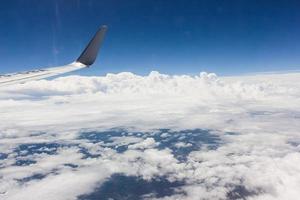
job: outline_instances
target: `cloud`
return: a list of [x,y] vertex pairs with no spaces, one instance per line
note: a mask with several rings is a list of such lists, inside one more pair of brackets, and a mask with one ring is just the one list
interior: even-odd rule
[[[126,72],[118,74],[109,74],[103,77],[94,77],[72,76],[55,79],[50,81],[44,80],[0,88],[0,199],[75,199],[81,195],[93,192],[114,174],[121,173],[127,176],[137,176],[149,181],[161,177],[174,181],[184,182],[172,196],[157,197],[153,194],[145,195],[146,199],[236,199],[240,198],[255,199],[298,199],[300,182],[300,135],[300,89],[299,82],[300,74],[284,74],[229,77],[218,77],[214,74],[201,73],[197,76],[173,76],[152,72],[146,76],[140,76]],[[204,132],[221,141],[213,145]],[[196,140],[194,136],[200,134],[204,136]],[[179,159],[178,154],[185,155],[183,159]],[[200,129],[204,131],[191,131]]]
[[153,138],[148,138],[139,143],[133,144],[128,146],[129,149],[141,149],[152,148],[156,146],[157,146],[157,144]]

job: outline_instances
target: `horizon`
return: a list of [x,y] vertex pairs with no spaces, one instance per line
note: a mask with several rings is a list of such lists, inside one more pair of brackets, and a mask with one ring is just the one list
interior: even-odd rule
[[153,0],[149,1],[133,0],[129,1],[113,0],[53,0],[49,1],[27,0],[13,0],[3,2],[0,8],[0,53],[1,57],[0,74],[0,199],[7,200],[162,200],[235,200],[240,199],[263,200],[295,200],[300,198],[300,56],[300,1],[206,0]]

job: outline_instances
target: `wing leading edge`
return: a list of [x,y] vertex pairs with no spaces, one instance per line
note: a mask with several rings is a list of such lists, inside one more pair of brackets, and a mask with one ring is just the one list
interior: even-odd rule
[[107,26],[102,26],[96,33],[79,57],[76,61],[67,65],[61,66],[42,69],[28,71],[10,74],[0,75],[0,86],[9,85],[19,83],[24,83],[28,81],[42,79],[70,72],[91,66],[95,61],[103,40],[106,32],[107,30]]

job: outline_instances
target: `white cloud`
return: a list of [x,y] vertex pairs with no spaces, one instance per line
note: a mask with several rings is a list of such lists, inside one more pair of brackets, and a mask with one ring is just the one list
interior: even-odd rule
[[[186,185],[180,188],[187,195],[177,194],[163,199],[224,199],[236,186],[241,186],[249,193],[247,199],[298,199],[300,183],[300,134],[300,87],[299,82],[300,74],[287,74],[229,77],[218,77],[214,74],[202,73],[198,76],[170,76],[153,72],[146,76],[139,76],[131,73],[109,74],[104,77],[89,77],[73,76],[60,78],[50,81],[42,80],[19,85],[0,88],[0,152],[8,156],[0,161],[0,199],[75,199],[80,195],[90,192],[114,173],[123,173],[127,175],[137,175],[149,180],[154,177],[166,177],[171,181],[186,181]],[[220,147],[211,150],[205,146],[190,153],[184,162],[177,160],[168,146],[158,149],[160,142],[155,140],[153,130],[159,128],[178,130],[199,128],[210,130],[222,140]],[[109,142],[94,143],[88,140],[78,138],[82,132],[106,130],[112,128],[123,128],[131,130],[148,131],[148,134],[111,136]],[[57,144],[56,147],[47,147],[49,151],[53,148],[55,154],[33,153],[25,149],[20,156],[16,150],[20,145],[33,143]],[[19,159],[31,160],[35,163],[16,167],[15,162]],[[179,148],[191,147],[191,143],[180,140],[174,145]],[[129,146],[121,154],[110,146]],[[160,135],[164,141],[171,137],[173,133],[166,131]],[[37,174],[45,176],[39,179],[27,179]],[[93,156],[87,158],[82,148]]]
[[193,145],[190,143],[179,142],[175,144],[175,147],[180,148],[185,147],[189,147]]
[[156,145],[157,147],[157,144],[153,138],[148,138],[146,139],[141,142],[134,144],[128,146],[129,149],[139,149],[154,148]]

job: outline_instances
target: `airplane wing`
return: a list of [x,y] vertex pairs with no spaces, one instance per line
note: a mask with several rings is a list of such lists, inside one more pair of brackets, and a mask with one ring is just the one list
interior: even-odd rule
[[9,85],[19,83],[24,83],[28,81],[42,79],[58,75],[88,67],[92,65],[96,59],[98,52],[104,38],[107,28],[107,26],[102,26],[96,33],[84,50],[78,58],[77,60],[67,65],[55,67],[26,71],[17,73],[0,75],[0,86]]

